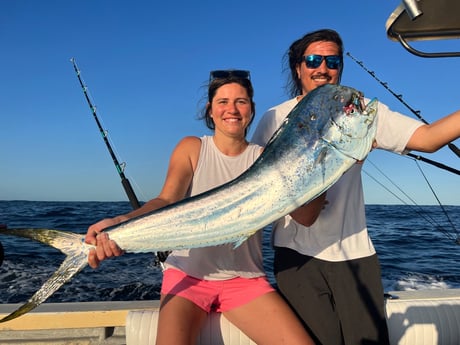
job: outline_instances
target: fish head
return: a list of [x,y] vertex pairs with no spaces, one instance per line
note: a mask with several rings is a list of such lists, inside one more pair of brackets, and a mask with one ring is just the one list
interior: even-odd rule
[[281,157],[292,165],[295,160],[307,160],[305,164],[313,168],[317,166],[326,164],[325,160],[345,160],[351,163],[363,160],[371,150],[376,131],[377,100],[365,105],[363,95],[360,91],[346,86],[330,84],[326,84],[313,90],[300,100],[284,120],[282,124],[274,134],[266,146],[263,153],[259,159],[258,164],[268,160],[275,160]]
[[313,97],[317,98],[322,104],[319,112],[321,119],[316,125],[322,139],[335,149],[343,154],[356,160],[363,160],[367,155],[372,147],[376,132],[376,118],[378,101],[375,98],[366,105],[364,99],[362,92],[350,87],[337,85],[328,84],[320,87],[311,92]]

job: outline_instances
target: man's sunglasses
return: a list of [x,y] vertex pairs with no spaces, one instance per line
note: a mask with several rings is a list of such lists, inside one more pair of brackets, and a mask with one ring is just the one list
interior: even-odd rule
[[331,55],[327,56],[312,54],[313,55],[308,55],[303,57],[305,61],[307,68],[318,68],[321,64],[324,59],[326,61],[326,65],[328,69],[339,69],[342,64],[342,57],[339,55]]
[[250,80],[250,71],[244,70],[215,70],[210,72],[210,81],[214,80],[215,79],[221,79],[233,77],[239,78],[246,79]]

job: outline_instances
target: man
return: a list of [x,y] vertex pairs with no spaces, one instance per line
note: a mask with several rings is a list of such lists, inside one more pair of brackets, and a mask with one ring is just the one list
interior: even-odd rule
[[[379,262],[367,230],[361,176],[362,165],[358,162],[327,191],[327,203],[324,195],[277,221],[273,224],[275,253],[274,270],[279,290],[297,313],[318,344],[328,345],[389,344],[388,333],[384,311],[384,296]],[[301,98],[320,85],[328,84],[339,84],[343,68],[343,43],[338,33],[332,30],[325,29],[309,33],[292,43],[287,53],[290,71],[289,83],[292,99],[270,109],[262,117],[252,139],[254,143],[265,145],[274,132]],[[432,152],[460,136],[460,110],[430,125],[426,125],[409,117],[391,111],[384,104],[378,103],[376,148],[402,153],[412,150]]]

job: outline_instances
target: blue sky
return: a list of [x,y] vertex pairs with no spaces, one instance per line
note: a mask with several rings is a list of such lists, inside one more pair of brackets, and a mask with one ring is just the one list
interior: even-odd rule
[[[0,40],[2,44],[0,58],[0,196],[0,200],[103,201],[127,200],[118,175],[87,104],[70,60],[75,58],[103,126],[109,133],[110,141],[120,162],[127,162],[125,173],[140,200],[147,200],[157,195],[163,183],[171,151],[183,136],[208,134],[203,123],[197,120],[210,70],[231,68],[250,69],[255,90],[256,122],[266,109],[287,99],[284,87],[286,75],[282,72],[282,56],[292,41],[310,31],[322,28],[333,28],[343,36],[346,51],[361,60],[407,102],[431,122],[458,109],[458,58],[426,59],[414,56],[386,37],[385,24],[390,14],[400,4],[397,0],[312,1],[189,1],[47,0],[5,0],[0,3]],[[421,205],[436,203],[415,163],[409,159],[385,152],[373,152],[368,158]],[[342,83],[360,89],[370,98],[377,97],[392,108],[412,116],[410,112],[355,62],[347,56]],[[442,203],[460,205],[459,176],[419,163]],[[364,173],[366,201],[370,203],[400,203]],[[421,42],[413,45],[422,50],[460,50],[457,41]],[[460,169],[459,160],[448,148],[426,157]],[[386,183],[370,163],[364,169],[378,179]]]

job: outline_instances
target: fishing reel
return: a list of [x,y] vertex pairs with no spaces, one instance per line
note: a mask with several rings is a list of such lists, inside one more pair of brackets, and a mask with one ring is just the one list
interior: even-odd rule
[[163,264],[166,260],[168,256],[170,253],[170,251],[161,252],[161,251],[155,253],[154,264],[155,267],[160,267],[163,271],[164,267],[164,264]]

